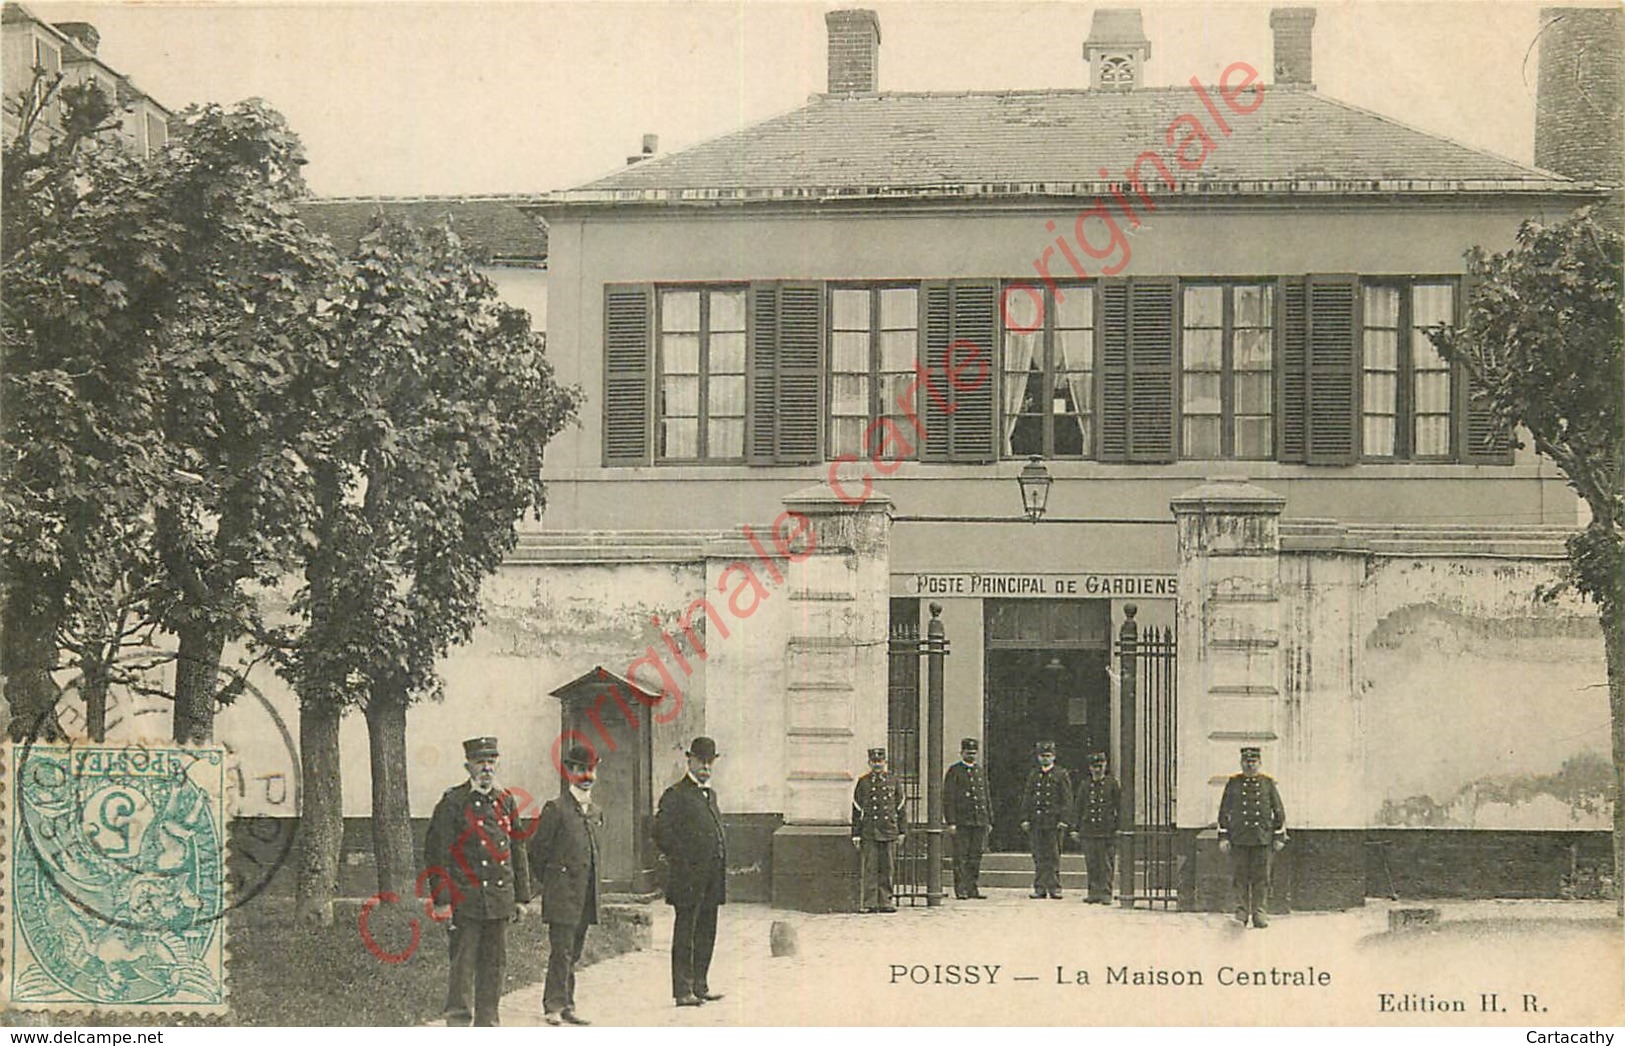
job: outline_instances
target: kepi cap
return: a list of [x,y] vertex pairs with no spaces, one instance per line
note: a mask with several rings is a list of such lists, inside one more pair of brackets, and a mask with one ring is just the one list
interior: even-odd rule
[[717,758],[718,752],[714,739],[704,735],[695,737],[686,754],[691,757],[706,761],[711,761]]
[[1094,752],[1089,754],[1088,761],[1090,765],[1106,765],[1108,761],[1107,753],[1103,752]]
[[887,757],[887,751],[885,747],[872,747],[868,749],[868,759],[871,761],[884,761]]
[[979,751],[979,740],[970,736],[961,740],[960,748],[962,752],[975,752]]
[[1240,748],[1241,758],[1261,758],[1261,748],[1257,746],[1244,746]]
[[496,737],[487,736],[467,739],[462,743],[466,760],[471,761],[486,758],[497,758],[499,754],[498,742]]
[[1036,754],[1055,754],[1056,748],[1055,742],[1046,740],[1037,742],[1036,749]]

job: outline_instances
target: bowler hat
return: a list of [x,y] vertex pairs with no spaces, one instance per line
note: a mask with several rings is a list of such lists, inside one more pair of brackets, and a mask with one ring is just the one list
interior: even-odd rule
[[975,738],[964,738],[961,742],[960,748],[962,752],[977,752],[979,749],[979,741]]
[[572,767],[591,768],[595,766],[597,761],[596,753],[585,745],[575,744],[568,751],[563,760],[564,765]]
[[497,758],[499,754],[498,743],[495,737],[486,736],[468,739],[463,742],[465,757],[468,761],[472,761],[485,758]]
[[884,761],[887,757],[887,753],[885,747],[872,747],[868,749],[868,759],[871,761]]
[[691,757],[706,761],[716,760],[718,754],[715,741],[710,736],[696,736],[686,754]]
[[1036,747],[1037,754],[1055,754],[1056,746],[1054,742],[1046,740],[1037,742]]

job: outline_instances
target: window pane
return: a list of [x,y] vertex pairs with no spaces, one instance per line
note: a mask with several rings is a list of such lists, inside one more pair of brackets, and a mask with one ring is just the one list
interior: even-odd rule
[[1063,329],[1077,329],[1093,327],[1093,311],[1094,295],[1092,287],[1084,286],[1063,286],[1058,289],[1057,297],[1061,299],[1056,303],[1055,312],[1056,327]]
[[838,333],[832,335],[832,369],[837,372],[843,372],[867,374],[869,370],[869,336],[865,333]]
[[1061,331],[1056,334],[1056,366],[1058,370],[1091,370],[1094,344],[1093,331]]
[[1364,336],[1364,366],[1366,370],[1396,371],[1398,366],[1397,332],[1367,329]]
[[698,421],[693,418],[666,418],[663,422],[661,456],[668,458],[695,458],[698,453]]
[[1038,408],[1036,396],[1029,387],[1029,374],[1008,375],[1004,376],[1006,413],[1035,413]]
[[863,445],[863,433],[868,424],[866,417],[836,417],[831,420],[831,436],[833,443],[833,451],[835,455],[849,454],[859,457],[866,455]]
[[1055,420],[1055,454],[1059,457],[1080,457],[1090,455],[1093,449],[1091,416],[1084,414]]
[[1417,417],[1415,427],[1414,451],[1417,456],[1441,457],[1449,454],[1449,415],[1431,415]]
[[711,291],[709,326],[710,332],[742,332],[746,329],[745,318],[745,292],[741,290]]
[[1238,417],[1234,422],[1235,454],[1236,458],[1257,459],[1269,459],[1272,455],[1272,432],[1271,419],[1267,417],[1257,418],[1246,418]]
[[709,344],[709,371],[714,374],[719,373],[745,373],[745,333],[718,333],[712,332]]
[[1185,288],[1184,295],[1183,321],[1186,328],[1203,327],[1218,327],[1222,325],[1224,288],[1216,286],[1193,286]]
[[1415,410],[1419,413],[1437,413],[1448,414],[1450,401],[1449,397],[1450,385],[1448,372],[1422,372],[1415,375]]
[[1272,334],[1269,329],[1251,330],[1237,329],[1234,334],[1233,359],[1236,370],[1270,370],[1272,361]]
[[1414,335],[1413,344],[1413,367],[1420,371],[1446,371],[1448,365],[1431,340],[1423,331],[1417,330]]
[[1364,378],[1364,412],[1368,414],[1376,414],[1393,415],[1396,409],[1396,392],[1397,380],[1393,374],[1367,373]]
[[1363,453],[1368,456],[1377,457],[1390,457],[1394,455],[1395,437],[1394,417],[1388,416],[1373,416],[1368,414],[1364,419],[1363,430]]
[[1447,284],[1426,284],[1412,287],[1412,324],[1418,328],[1441,324],[1451,324],[1454,320],[1454,286]]
[[743,376],[712,376],[709,380],[709,390],[708,411],[712,418],[727,416],[743,417],[745,413],[745,380]]
[[833,291],[833,310],[832,325],[835,330],[870,330],[870,294],[868,290],[838,290]]
[[1016,456],[1045,453],[1043,442],[1043,418],[1024,414],[1017,420],[1009,438],[1007,452],[1011,455]]
[[1220,375],[1204,373],[1186,373],[1184,377],[1184,387],[1183,410],[1185,414],[1219,414],[1221,410],[1220,389]]
[[1201,417],[1186,417],[1182,424],[1182,456],[1186,458],[1215,458],[1221,455],[1221,419],[1216,416],[1203,416]]
[[907,393],[909,386],[914,379],[913,372],[880,374],[879,385],[881,400],[881,413],[899,414],[905,405],[914,410],[914,394]]
[[712,418],[708,424],[708,448],[707,457],[712,458],[743,458],[744,438],[744,418]]
[[917,332],[911,329],[907,330],[885,331],[881,336],[881,369],[888,371],[913,371],[917,358]]
[[661,338],[661,370],[667,374],[699,374],[699,338],[697,334],[687,334],[677,335],[667,334]]
[[1266,285],[1237,286],[1234,291],[1234,325],[1239,328],[1267,328],[1273,326],[1273,287]]
[[693,417],[699,414],[699,379],[695,377],[677,376],[668,376],[662,379],[662,395],[661,414],[666,417]]
[[850,375],[838,374],[833,377],[831,401],[831,413],[837,415],[860,415],[867,419],[869,411],[869,399],[868,395],[869,381],[866,375]]
[[1235,399],[1234,410],[1237,415],[1268,415],[1271,410],[1272,376],[1267,373],[1241,373],[1234,376],[1234,391]]
[[661,296],[661,329],[667,332],[697,332],[699,328],[699,291],[662,291]]
[[1013,284],[1002,297],[1001,313],[1006,331],[1026,333],[1035,333],[1043,327],[1042,290],[1030,289]]
[[1222,345],[1223,331],[1216,329],[1185,329],[1184,334],[1184,352],[1183,356],[1184,368],[1188,371],[1218,371],[1222,364]]
[[887,288],[880,291],[881,326],[883,330],[895,330],[912,329],[918,326],[917,294],[914,288]]
[[1398,328],[1399,292],[1398,287],[1365,285],[1363,296],[1363,311],[1364,325],[1367,327]]

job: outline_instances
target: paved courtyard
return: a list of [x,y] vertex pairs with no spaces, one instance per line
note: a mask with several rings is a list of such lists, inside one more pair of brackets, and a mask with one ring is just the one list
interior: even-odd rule
[[[1389,933],[1389,902],[1372,902],[1358,911],[1281,915],[1266,930],[1244,929],[1224,915],[1135,911],[1084,905],[1076,894],[1059,901],[1029,900],[1022,890],[995,890],[990,900],[910,909],[892,915],[806,914],[746,903],[723,907],[710,986],[727,997],[699,1008],[676,1009],[669,995],[670,908],[657,904],[652,946],[580,970],[577,1010],[597,1024],[647,1026],[815,1025],[1422,1024],[1553,1026],[1616,1025],[1625,1022],[1625,939],[1611,902],[1503,901],[1427,902],[1441,910],[1438,927]],[[541,984],[510,993],[503,1005],[505,1025],[540,1023]],[[770,926],[778,919],[793,925],[800,944],[795,957],[771,957]]]

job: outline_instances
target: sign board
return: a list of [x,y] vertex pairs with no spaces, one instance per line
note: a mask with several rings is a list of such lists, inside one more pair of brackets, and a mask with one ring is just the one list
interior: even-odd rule
[[987,573],[901,573],[891,575],[891,593],[895,596],[920,597],[1014,598],[1176,598],[1177,578],[1170,574],[1079,573]]

